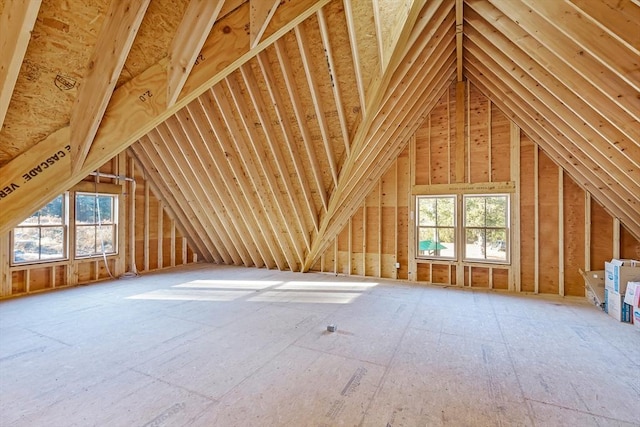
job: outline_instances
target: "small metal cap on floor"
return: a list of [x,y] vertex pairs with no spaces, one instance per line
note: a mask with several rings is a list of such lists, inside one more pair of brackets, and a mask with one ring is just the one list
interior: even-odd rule
[[335,332],[337,329],[337,325],[332,324],[327,326],[327,331],[331,332]]

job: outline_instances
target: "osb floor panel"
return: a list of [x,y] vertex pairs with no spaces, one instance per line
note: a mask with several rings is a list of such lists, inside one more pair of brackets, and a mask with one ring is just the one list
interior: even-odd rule
[[[120,280],[0,302],[0,426],[544,426],[640,426],[640,330],[619,323],[592,306],[575,300],[548,299],[468,290],[378,282],[316,274],[302,274],[243,268],[197,265],[126,280]],[[337,324],[338,330],[332,334],[326,330],[328,324]]]

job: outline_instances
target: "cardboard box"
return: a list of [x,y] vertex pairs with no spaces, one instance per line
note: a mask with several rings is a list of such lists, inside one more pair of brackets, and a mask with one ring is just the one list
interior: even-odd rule
[[617,320],[621,322],[630,323],[632,318],[632,306],[624,303],[624,296],[612,291],[608,289],[605,289],[605,311],[612,317]]
[[624,296],[629,281],[640,281],[640,262],[635,260],[628,260],[612,259],[612,262],[605,262],[605,288]]
[[627,288],[625,294],[624,302],[632,306],[634,305],[635,298],[635,294],[640,291],[640,282],[628,282],[627,284]]

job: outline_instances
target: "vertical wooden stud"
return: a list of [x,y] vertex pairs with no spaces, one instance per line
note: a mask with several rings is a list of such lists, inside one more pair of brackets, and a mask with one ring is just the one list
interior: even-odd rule
[[183,265],[188,263],[188,244],[187,239],[188,238],[184,237],[182,239],[182,261]]
[[618,218],[613,218],[613,258],[619,259],[620,257],[620,219]]
[[[585,213],[584,236],[584,243],[585,241],[584,253],[585,257],[584,262],[584,271],[591,271],[591,258],[590,254],[591,242],[591,196],[589,192],[585,190]],[[585,297],[586,295],[586,287],[585,289]]]
[[456,84],[456,136],[455,155],[456,159],[455,174],[455,179],[457,183],[465,182],[465,150],[466,146],[465,141],[465,87],[466,85],[464,81],[458,81]]
[[382,253],[382,222],[383,224],[382,215],[382,178],[379,178],[378,183],[378,234],[378,249],[377,247],[378,253],[378,272],[377,277],[382,278],[382,264],[383,260]]
[[171,220],[171,238],[170,259],[171,267],[175,267],[176,265],[176,225],[175,221],[172,217]]
[[488,165],[488,181],[491,182],[493,181],[492,174],[492,109],[491,111],[492,105],[491,100],[487,98],[487,122],[488,126],[487,133],[487,143]]
[[[510,238],[510,262],[511,266],[510,271],[508,289],[517,292],[521,292],[521,238],[520,215],[520,181],[521,169],[520,160],[521,134],[520,129],[514,122],[510,122],[510,174],[515,186],[515,190],[511,196],[510,213],[511,220],[509,225],[511,229]],[[489,134],[491,136],[491,120],[489,120]],[[489,100],[489,114],[491,114],[491,103]],[[491,174],[491,163],[488,168]],[[491,152],[491,148],[489,148],[489,153]],[[535,169],[537,172],[537,163]]]
[[416,253],[417,238],[416,233],[417,229],[415,220],[416,216],[416,197],[413,195],[411,190],[416,183],[416,139],[415,134],[411,137],[409,144],[409,176],[410,174],[408,193],[408,210],[409,214],[407,236],[408,234],[408,276],[408,280],[417,281],[417,270]]
[[363,222],[362,241],[362,275],[365,276],[367,275],[366,264],[366,260],[367,238],[367,216],[366,197],[364,198],[362,207],[363,211],[363,217],[362,224]]
[[396,263],[394,266],[394,278],[398,280],[398,273],[399,269],[397,268],[398,258],[398,201],[399,203],[398,194],[398,160],[396,159],[394,166],[395,197],[394,208],[394,262]]
[[559,283],[559,294],[563,297],[565,294],[565,290],[564,275],[565,271],[564,258],[564,197],[563,168],[558,167],[559,176],[558,179],[558,246]]
[[144,197],[144,231],[143,242],[144,264],[144,270],[148,272],[150,267],[149,250],[149,245],[150,223],[149,225],[150,217],[150,208],[149,204],[150,200],[149,183],[145,176]]
[[450,106],[450,90],[447,90],[447,130],[447,169],[448,167],[447,174],[447,183],[451,184],[451,130],[450,111],[451,107]]
[[11,243],[10,232],[0,235],[0,296],[5,297],[11,295],[12,291],[12,276],[10,268],[12,248],[11,247]]
[[158,238],[157,239],[157,268],[161,270],[164,266],[163,255],[163,235],[164,223],[163,225],[164,203],[160,200],[158,200],[157,227]]
[[136,212],[135,207],[136,193],[135,170],[135,163],[131,157],[128,157],[129,162],[128,175],[135,180],[133,181],[128,181],[128,192],[129,196],[128,201],[128,226],[129,234],[128,232],[129,246],[129,259],[130,269],[133,274],[137,273],[136,262],[136,232],[135,228],[136,220]]
[[539,148],[536,144],[534,151],[534,291],[537,295],[539,291],[539,221],[539,164],[538,166],[539,158]]
[[334,241],[334,274],[337,275],[338,273],[338,237],[337,235]]
[[353,225],[352,220],[353,219],[349,218],[348,225],[348,252],[347,263],[348,275],[352,275],[352,255]]

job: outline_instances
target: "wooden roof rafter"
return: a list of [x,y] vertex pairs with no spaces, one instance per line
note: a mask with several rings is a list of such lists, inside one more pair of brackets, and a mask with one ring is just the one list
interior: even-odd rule
[[281,0],[250,0],[250,6],[251,10],[250,19],[250,43],[251,47],[255,47],[259,42],[275,12]]
[[[304,229],[295,230],[293,221],[286,220],[288,213],[296,210],[292,202],[290,206],[291,199],[286,200],[281,192],[267,153],[262,144],[262,139],[258,133],[251,115],[250,108],[242,94],[242,89],[236,78],[238,73],[235,73],[225,79],[226,84],[229,89],[235,108],[239,115],[245,134],[241,133],[229,114],[232,110],[228,108],[221,109],[223,117],[236,142],[239,153],[245,164],[245,169],[253,181],[254,185],[258,190],[258,196],[262,203],[269,221],[275,232],[284,253],[289,254],[288,261],[290,269],[294,271],[302,264],[303,252],[295,236],[299,233],[307,233]],[[214,93],[222,94],[214,87]],[[255,167],[256,162],[259,168]],[[288,178],[288,173],[284,173]]]
[[[216,192],[209,191],[209,187],[202,177],[201,169],[197,167],[199,160],[197,153],[190,151],[188,139],[181,124],[175,114],[157,128],[165,143],[165,152],[171,152],[179,169],[175,173],[182,174],[193,192],[196,200],[203,208],[203,212],[214,212],[216,215],[208,215],[206,218],[217,236],[219,243],[224,249],[218,249],[222,252],[227,251],[234,265],[252,265],[253,261],[246,243],[237,233],[235,228],[225,226],[224,220],[230,216],[227,206],[218,202]],[[175,140],[175,144],[170,143]]]
[[[48,136],[42,141],[0,168],[0,187],[19,185],[20,191],[0,200],[0,233],[8,231],[33,211],[47,203],[51,195],[63,192],[103,163],[105,158],[111,158],[136,141],[245,62],[252,58],[301,22],[314,14],[331,0],[299,0],[294,2],[288,2],[277,8],[260,43],[254,48],[249,47],[249,36],[244,30],[249,21],[248,3],[244,3],[216,22],[201,52],[206,59],[193,69],[184,87],[182,97],[170,108],[166,109],[166,58],[155,64],[142,73],[114,91],[111,99],[84,165],[77,173],[71,173],[70,156],[65,154],[43,173],[26,181],[21,176],[56,152],[67,153],[71,134],[69,126],[62,128]],[[56,180],[46,180],[52,173],[56,175]],[[21,194],[19,202],[14,198]]]
[[88,70],[79,88],[71,113],[70,125],[71,131],[71,163],[72,173],[78,173],[82,167],[95,137],[124,65],[150,1],[151,0],[127,0],[126,2],[112,1],[90,60]]
[[313,65],[311,63],[311,55],[307,38],[306,31],[302,25],[298,25],[294,30],[308,85],[312,100],[313,106],[320,130],[321,135],[333,181],[333,187],[338,186],[338,176],[339,172],[337,164],[325,114],[325,110],[321,102],[317,80]]
[[260,226],[260,219],[261,211],[253,205],[252,190],[236,159],[230,156],[232,148],[222,122],[214,108],[214,99],[206,94],[187,106],[187,110],[195,125],[202,141],[208,141],[212,140],[206,135],[211,131],[214,135],[214,141],[205,145],[215,168],[224,183],[230,197],[244,223],[243,230],[252,237],[265,265],[269,268],[279,268],[276,259],[283,264],[276,256],[275,244],[268,230],[264,229]]
[[318,230],[318,215],[312,197],[311,191],[296,143],[291,123],[287,115],[283,110],[284,101],[279,91],[275,87],[275,78],[271,65],[268,60],[266,52],[262,52],[257,57],[258,62],[267,86],[270,97],[281,127],[285,144],[289,152],[303,195],[306,204],[308,217],[312,221],[316,234]]
[[154,160],[159,160],[148,155],[139,140],[127,149],[144,172],[145,177],[155,191],[156,196],[162,199],[167,203],[169,211],[173,213],[176,221],[184,232],[189,243],[195,251],[202,255],[204,259],[210,259],[218,263],[223,262],[216,249],[215,253],[210,254],[209,249],[205,244],[203,239],[205,235],[199,223],[192,221],[188,214],[183,207],[188,205],[183,202],[184,194],[180,191],[175,182],[169,182],[161,177]]
[[190,2],[170,46],[168,54],[167,99],[167,108],[171,107],[176,102],[197,59],[203,46],[207,39],[225,1],[226,0],[195,0]]
[[[201,139],[194,118],[190,114],[190,105],[175,114],[175,121],[184,134],[184,138],[171,145],[172,149],[176,145],[190,165],[196,172],[194,178],[200,178],[201,185],[205,191],[204,197],[211,199],[211,208],[219,219],[217,226],[227,231],[238,250],[245,266],[253,266],[262,267],[264,263],[256,237],[250,233],[241,233],[237,231],[245,229],[244,212],[238,209],[235,203],[229,201],[230,196],[212,169],[211,165],[205,161],[209,159],[216,160],[213,156],[202,156],[203,151],[208,152],[210,147]],[[227,223],[232,223],[234,227],[229,227]]]
[[305,114],[299,98],[294,80],[293,73],[290,61],[284,46],[281,40],[277,40],[274,44],[275,49],[288,93],[291,100],[296,119],[306,150],[307,156],[311,165],[317,191],[322,201],[324,210],[327,211],[328,201],[328,196],[324,184],[318,160],[315,154],[309,130],[305,123]]
[[[262,126],[264,134],[272,156],[275,160],[277,171],[284,185],[288,198],[289,205],[293,208],[294,216],[307,250],[310,248],[310,238],[307,225],[305,219],[308,216],[302,211],[300,202],[296,197],[297,192],[286,166],[284,156],[278,144],[278,137],[274,128],[266,112],[267,106],[261,94],[251,67],[245,63],[240,69],[244,84],[252,101],[254,109]],[[272,171],[266,170],[265,172],[270,173],[273,175]],[[266,162],[266,169],[270,168]],[[284,214],[281,208],[279,213]]]
[[225,230],[217,227],[217,220],[210,215],[208,209],[214,210],[209,200],[204,198],[198,180],[193,179],[194,173],[189,164],[181,154],[169,149],[167,143],[173,136],[167,124],[163,123],[147,135],[148,139],[152,144],[153,148],[159,156],[167,165],[163,170],[168,171],[187,197],[188,202],[193,208],[196,217],[202,225],[210,243],[217,251],[225,264],[239,265],[241,261],[238,251],[230,242]]

